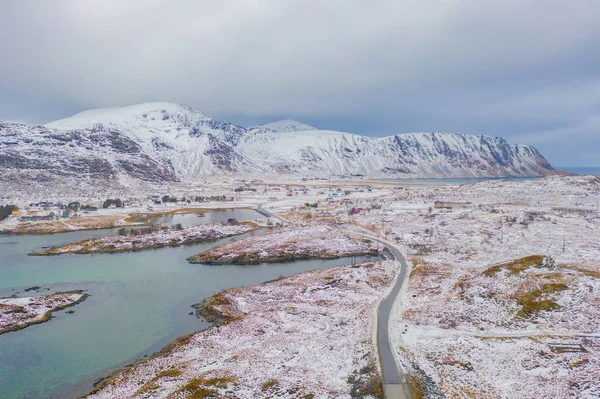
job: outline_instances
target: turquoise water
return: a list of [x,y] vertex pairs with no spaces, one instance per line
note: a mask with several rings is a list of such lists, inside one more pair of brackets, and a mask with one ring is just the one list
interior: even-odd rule
[[[93,381],[118,368],[157,350],[179,336],[206,328],[209,324],[189,314],[192,310],[190,306],[217,292],[230,287],[251,285],[308,270],[331,267],[350,263],[348,259],[303,261],[293,263],[247,266],[218,266],[192,265],[185,261],[187,257],[234,238],[230,238],[207,244],[117,254],[69,255],[50,257],[31,257],[26,254],[43,246],[57,245],[99,235],[115,234],[116,229],[46,235],[0,236],[0,296],[23,295],[23,288],[41,286],[44,293],[74,289],[86,289],[92,296],[83,303],[71,308],[75,313],[55,312],[56,319],[15,332],[0,335],[0,398],[5,399],[20,399],[75,398],[90,390]],[[222,217],[235,217],[240,220],[259,217],[255,212],[237,210],[225,212],[211,212],[200,221],[210,221]]]

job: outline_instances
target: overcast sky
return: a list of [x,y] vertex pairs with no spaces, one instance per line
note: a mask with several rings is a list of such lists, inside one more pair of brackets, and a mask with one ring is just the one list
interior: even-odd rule
[[199,1],[117,0],[31,1],[21,0],[0,2],[0,120],[40,124],[72,115],[85,109],[157,101],[184,103],[212,117],[248,126],[285,118],[295,119],[323,128],[378,136],[417,131],[434,131],[494,135],[537,147],[554,166],[600,166],[600,0],[478,1],[441,0],[347,1]]

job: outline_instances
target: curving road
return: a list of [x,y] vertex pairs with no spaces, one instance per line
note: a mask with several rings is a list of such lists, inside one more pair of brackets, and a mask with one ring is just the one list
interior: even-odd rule
[[[389,335],[389,321],[393,305],[397,298],[406,277],[408,267],[407,263],[400,250],[395,246],[374,236],[358,233],[363,237],[376,241],[387,247],[392,254],[401,265],[401,269],[397,276],[391,291],[381,302],[378,309],[377,334],[377,343],[385,395],[385,399],[415,399],[412,391],[404,373],[400,370],[393,351]],[[282,224],[288,224],[287,220],[273,212],[268,211],[260,204],[255,209],[260,213],[268,217],[278,218]]]
[[401,264],[401,268],[390,292],[381,302],[378,309],[377,342],[380,362],[384,386],[385,397],[388,399],[414,399],[413,393],[405,376],[398,366],[394,354],[390,341],[389,332],[389,321],[393,305],[398,296],[406,276],[408,266],[404,257],[398,248],[385,241],[373,236],[361,234],[363,237],[374,240],[386,246],[392,254]]

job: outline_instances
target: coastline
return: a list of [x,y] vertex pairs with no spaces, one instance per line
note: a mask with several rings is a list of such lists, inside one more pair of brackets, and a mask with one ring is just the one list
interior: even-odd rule
[[188,262],[214,265],[235,264],[242,264],[247,265],[263,263],[272,263],[311,259],[335,259],[339,258],[366,255],[378,255],[379,252],[374,242],[354,234],[350,234],[340,227],[330,223],[321,223],[289,225],[283,228],[252,237],[248,237],[238,241],[223,244],[187,258]]
[[[214,324],[205,330],[179,338],[155,354],[117,371],[96,382],[95,387],[86,397],[101,398],[119,398],[142,397],[150,393],[161,395],[184,393],[192,394],[202,389],[214,395],[240,395],[244,397],[264,392],[277,396],[289,391],[297,392],[300,397],[317,397],[326,393],[340,395],[352,392],[383,398],[383,388],[372,334],[376,321],[376,308],[399,269],[395,261],[378,261],[300,273],[289,277],[242,288],[232,288],[211,296],[195,307]],[[270,372],[258,375],[253,363],[265,361]],[[321,376],[318,382],[313,378],[303,378],[301,370],[311,370]],[[326,370],[333,370],[328,363],[336,364],[337,372],[320,374]],[[312,332],[308,337],[302,332],[306,328]],[[308,346],[297,344],[308,340],[312,343]],[[257,345],[251,344],[253,340],[262,341]]]
[[[160,231],[146,234],[142,236],[111,236],[84,240],[80,241],[29,253],[30,256],[57,256],[67,254],[102,254],[132,252],[156,249],[167,247],[174,247],[209,242],[219,240],[225,238],[260,230],[261,227],[251,222],[244,222],[240,225],[249,228],[233,228],[237,226],[202,225],[190,227],[179,231],[171,231],[166,233]],[[231,232],[218,232],[217,227],[232,230]],[[118,249],[115,244],[122,245],[126,245]],[[200,235],[193,236],[192,233],[199,233]],[[142,244],[136,246],[136,241]],[[126,244],[132,244],[128,247]]]

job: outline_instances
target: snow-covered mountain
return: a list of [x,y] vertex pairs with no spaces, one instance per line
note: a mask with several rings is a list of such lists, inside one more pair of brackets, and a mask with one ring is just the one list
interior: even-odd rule
[[313,131],[318,129],[314,127],[304,123],[289,119],[288,119],[278,121],[265,124],[251,128],[249,130],[273,132],[285,132],[283,133],[306,131]]
[[444,133],[413,133],[377,138],[335,131],[323,131],[297,121],[285,120],[247,129],[227,122],[218,121],[188,107],[170,103],[146,103],[128,107],[90,110],[38,127],[7,123],[0,124],[0,168],[13,170],[46,170],[54,174],[114,179],[131,178],[149,181],[169,181],[184,180],[206,175],[226,174],[296,174],[314,176],[358,174],[377,176],[426,177],[522,176],[543,175],[556,173],[534,147],[506,143],[502,138]]
[[297,133],[280,133],[244,135],[238,146],[242,153],[252,159],[261,159],[270,169],[281,173],[330,174],[399,175],[409,177],[470,177],[493,176],[539,176],[552,173],[552,167],[534,147],[507,143],[504,139],[486,136],[440,133],[410,133],[380,138],[376,138],[340,132],[314,130]]
[[188,107],[171,103],[155,102],[120,108],[107,108],[84,111],[71,117],[46,124],[47,128],[60,130],[87,129],[109,132],[118,131],[139,144],[146,154],[163,162],[171,162],[178,178],[183,179],[222,172],[247,172],[258,171],[251,160],[247,159],[234,148],[240,137],[246,133],[246,129],[227,122],[218,121]]
[[0,123],[0,168],[10,170],[45,172],[55,175],[67,177],[83,177],[96,179],[111,180],[127,177],[149,181],[176,181],[177,177],[170,160],[157,160],[145,152],[138,143],[116,130],[99,130],[95,129],[59,131],[40,126],[32,126],[16,123]]

